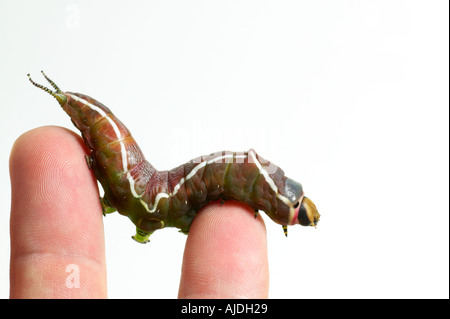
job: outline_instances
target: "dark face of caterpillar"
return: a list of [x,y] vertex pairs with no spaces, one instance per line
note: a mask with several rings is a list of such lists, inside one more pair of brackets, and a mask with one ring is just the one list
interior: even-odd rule
[[319,214],[315,205],[309,198],[305,197],[304,197],[300,206],[298,209],[298,216],[297,214],[298,223],[303,226],[316,226],[320,218],[320,214]]

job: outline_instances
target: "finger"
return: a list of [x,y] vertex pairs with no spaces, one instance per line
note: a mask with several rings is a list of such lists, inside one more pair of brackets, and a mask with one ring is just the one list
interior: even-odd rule
[[15,298],[77,298],[106,297],[106,274],[102,217],[98,194],[97,184],[84,159],[85,149],[82,140],[74,133],[60,127],[42,127],[28,132],[18,138],[12,149],[10,159],[10,172],[12,193],[11,216],[10,222],[11,234],[10,297]]
[[233,201],[226,201],[222,208],[218,203],[206,206],[195,218],[191,226],[185,249],[179,292],[179,298],[267,298],[269,281],[266,235],[265,225],[261,217],[255,219],[253,211],[246,205]]

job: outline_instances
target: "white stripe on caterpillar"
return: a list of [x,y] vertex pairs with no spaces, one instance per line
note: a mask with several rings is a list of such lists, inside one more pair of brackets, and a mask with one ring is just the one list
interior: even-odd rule
[[[146,203],[144,206],[149,213],[154,213],[159,203],[160,199],[165,198],[173,197],[179,190],[184,183],[191,178],[196,175],[199,170],[209,164],[229,158],[233,158],[233,154],[227,154],[217,157],[213,158],[209,160],[202,162],[193,168],[189,174],[185,177],[181,178],[179,182],[173,189],[173,193],[166,193],[162,192],[157,194],[152,209],[149,209]],[[243,154],[244,155],[236,155],[235,158],[247,158],[247,155]],[[143,201],[141,199],[141,204]]]
[[290,207],[291,213],[292,215],[294,210],[291,205],[293,205],[289,199],[279,193],[277,187],[272,179],[269,175],[267,171],[263,168],[260,162],[256,158],[256,152],[252,149],[248,151],[248,155],[243,154],[241,155],[226,154],[221,156],[215,157],[209,160],[203,161],[199,165],[195,166],[187,176],[180,179],[179,183],[174,187],[172,193],[168,193],[162,192],[157,194],[153,205],[151,210],[148,206],[141,198],[141,203],[144,207],[150,213],[154,213],[156,210],[160,200],[164,198],[174,197],[184,183],[191,178],[196,175],[199,170],[207,165],[212,163],[221,161],[225,159],[232,158],[241,158],[246,159],[250,154],[249,163],[254,163],[257,167],[259,171],[263,176],[278,198]]
[[292,206],[292,204],[290,200],[278,192],[278,189],[273,180],[270,176],[268,172],[262,167],[261,163],[257,160],[255,151],[251,148],[248,152],[248,153],[251,157],[253,159],[253,163],[258,167],[259,171],[264,177],[266,181],[275,193],[277,197],[278,198],[284,202],[287,206]]
[[119,129],[117,125],[102,109],[91,103],[77,96],[72,94],[67,94],[72,98],[78,102],[80,102],[85,105],[89,106],[89,107],[97,112],[103,117],[107,119],[114,131],[116,135],[117,140],[120,144],[122,160],[123,168],[123,172],[125,173],[130,185],[130,190],[132,194],[135,198],[139,198],[143,196],[138,194],[137,195],[135,188],[135,182],[128,169],[127,152]]

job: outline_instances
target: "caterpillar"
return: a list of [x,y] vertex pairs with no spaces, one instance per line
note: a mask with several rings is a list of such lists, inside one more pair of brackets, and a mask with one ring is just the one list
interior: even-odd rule
[[68,92],[63,92],[45,73],[41,71],[53,90],[35,82],[27,75],[31,83],[54,97],[80,132],[85,144],[90,150],[90,154],[85,156],[88,167],[103,187],[104,196],[100,198],[101,207],[104,215],[117,211],[131,220],[136,227],[136,233],[132,238],[140,243],[147,243],[152,232],[165,227],[176,227],[183,233],[188,234],[192,222],[198,211],[210,201],[234,199],[242,202],[253,208],[256,216],[261,209],[275,222],[282,225],[284,233],[287,237],[287,225],[317,226],[320,216],[316,207],[310,199],[304,196],[302,185],[286,176],[280,168],[260,156],[252,149],[247,152],[236,152],[222,151],[194,159],[169,171],[159,171],[148,162],[130,132],[114,114],[102,103],[84,94]]

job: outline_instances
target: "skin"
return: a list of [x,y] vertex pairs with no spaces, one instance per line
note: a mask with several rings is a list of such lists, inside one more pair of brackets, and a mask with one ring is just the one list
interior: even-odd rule
[[[43,127],[29,131],[18,138],[11,151],[10,166],[12,197],[10,226],[11,230],[10,298],[107,298],[107,293],[103,222],[96,180],[86,165],[84,157],[88,152],[81,138],[71,131],[57,127]],[[193,221],[185,248],[178,297],[183,298],[267,298],[269,278],[265,225],[260,216],[255,220],[253,211],[247,205],[227,200],[223,206],[216,202],[208,205],[202,209]],[[77,264],[80,270],[80,289],[70,289],[66,287],[66,265]]]

